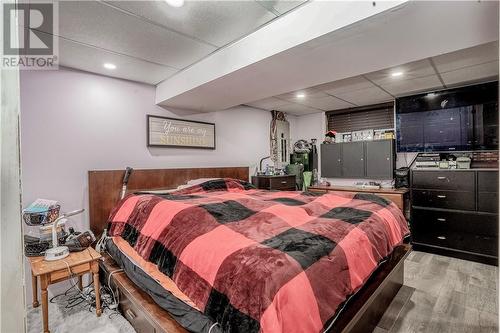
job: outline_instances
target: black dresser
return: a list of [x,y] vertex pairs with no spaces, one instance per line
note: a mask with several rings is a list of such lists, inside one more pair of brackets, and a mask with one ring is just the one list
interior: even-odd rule
[[415,249],[491,264],[498,265],[498,169],[473,169],[465,170],[413,169],[411,173],[411,193],[412,209],[410,222],[413,242]]

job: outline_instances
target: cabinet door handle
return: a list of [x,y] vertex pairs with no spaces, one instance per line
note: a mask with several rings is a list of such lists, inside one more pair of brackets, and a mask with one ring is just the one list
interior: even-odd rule
[[126,317],[127,317],[132,320],[134,320],[136,318],[136,314],[130,309],[127,309],[125,312]]
[[437,218],[437,221],[444,222],[446,222],[446,219],[444,218]]
[[446,240],[446,237],[444,236],[438,236],[437,238],[441,240]]
[[437,195],[437,198],[446,198],[446,195]]
[[363,158],[359,159],[362,161],[363,161]]
[[444,176],[438,176],[437,179],[439,180],[443,180],[448,179]]

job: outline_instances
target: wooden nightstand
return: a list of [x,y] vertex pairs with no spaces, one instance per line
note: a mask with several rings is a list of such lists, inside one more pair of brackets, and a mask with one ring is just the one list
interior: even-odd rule
[[47,287],[51,284],[59,282],[70,278],[74,276],[78,276],[78,285],[81,291],[82,285],[82,274],[93,274],[93,280],[96,299],[96,315],[100,316],[102,312],[100,304],[99,281],[99,266],[98,261],[102,256],[92,248],[90,247],[83,251],[70,253],[68,257],[54,261],[45,261],[43,257],[27,257],[31,267],[33,296],[33,307],[39,307],[37,295],[37,279],[40,278],[41,288],[43,323],[44,333],[49,333],[48,322],[48,300]]
[[273,190],[294,191],[296,190],[296,175],[278,175],[276,176],[252,176],[252,184],[259,189]]

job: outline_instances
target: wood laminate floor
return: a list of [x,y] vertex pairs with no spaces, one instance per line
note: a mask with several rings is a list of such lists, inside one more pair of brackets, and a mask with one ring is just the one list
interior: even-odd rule
[[405,283],[387,310],[373,333],[411,333],[415,332],[458,333],[481,333],[498,332],[498,267],[452,258],[417,251],[413,251],[405,261]]

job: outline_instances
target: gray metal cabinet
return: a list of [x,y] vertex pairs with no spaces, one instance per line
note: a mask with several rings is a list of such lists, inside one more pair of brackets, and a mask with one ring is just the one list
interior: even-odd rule
[[394,147],[393,140],[381,140],[379,141],[369,141],[365,142],[365,151],[366,173],[366,178],[375,179],[393,179],[394,159]]
[[348,143],[341,143],[342,149],[342,178],[363,178],[365,174],[364,149],[364,142],[352,142]]
[[322,177],[334,178],[338,178],[342,177],[341,166],[341,144],[321,144],[321,171]]
[[394,140],[379,140],[375,141],[353,142],[346,143],[326,144],[321,144],[321,176],[329,178],[357,178],[380,179],[392,179],[395,165]]

